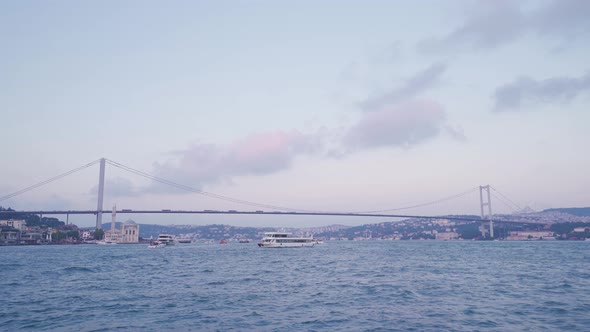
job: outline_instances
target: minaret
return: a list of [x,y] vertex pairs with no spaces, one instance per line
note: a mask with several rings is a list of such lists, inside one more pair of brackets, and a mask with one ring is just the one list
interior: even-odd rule
[[115,232],[115,228],[116,214],[116,205],[117,204],[113,205],[112,215],[111,230],[110,235],[111,233],[111,241],[113,240]]

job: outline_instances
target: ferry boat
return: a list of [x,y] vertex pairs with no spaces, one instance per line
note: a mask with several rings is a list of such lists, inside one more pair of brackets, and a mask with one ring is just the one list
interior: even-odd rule
[[166,245],[173,245],[175,244],[175,240],[173,236],[168,234],[160,234],[157,239],[158,242],[163,243]]
[[314,239],[311,237],[292,237],[290,233],[276,232],[265,232],[264,237],[258,244],[259,247],[279,248],[292,247],[313,247],[315,243]]

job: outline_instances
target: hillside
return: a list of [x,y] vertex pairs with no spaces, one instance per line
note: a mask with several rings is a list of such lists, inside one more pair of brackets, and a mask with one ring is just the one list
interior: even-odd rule
[[547,209],[542,211],[545,212],[557,212],[566,213],[577,216],[586,217],[590,217],[590,207],[582,207],[580,208],[561,208]]

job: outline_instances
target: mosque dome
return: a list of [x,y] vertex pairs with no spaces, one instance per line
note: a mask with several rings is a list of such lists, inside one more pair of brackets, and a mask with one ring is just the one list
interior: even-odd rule
[[136,222],[131,219],[129,219],[123,223],[126,225],[136,225]]

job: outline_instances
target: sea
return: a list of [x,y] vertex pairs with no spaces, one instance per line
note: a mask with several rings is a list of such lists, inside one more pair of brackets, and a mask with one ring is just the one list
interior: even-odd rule
[[560,241],[328,241],[311,248],[260,248],[254,243],[231,243],[224,245],[213,243],[180,244],[159,249],[148,249],[145,244],[104,246],[92,245],[57,245],[0,247],[0,331],[7,331],[398,331],[590,331],[590,242]]

